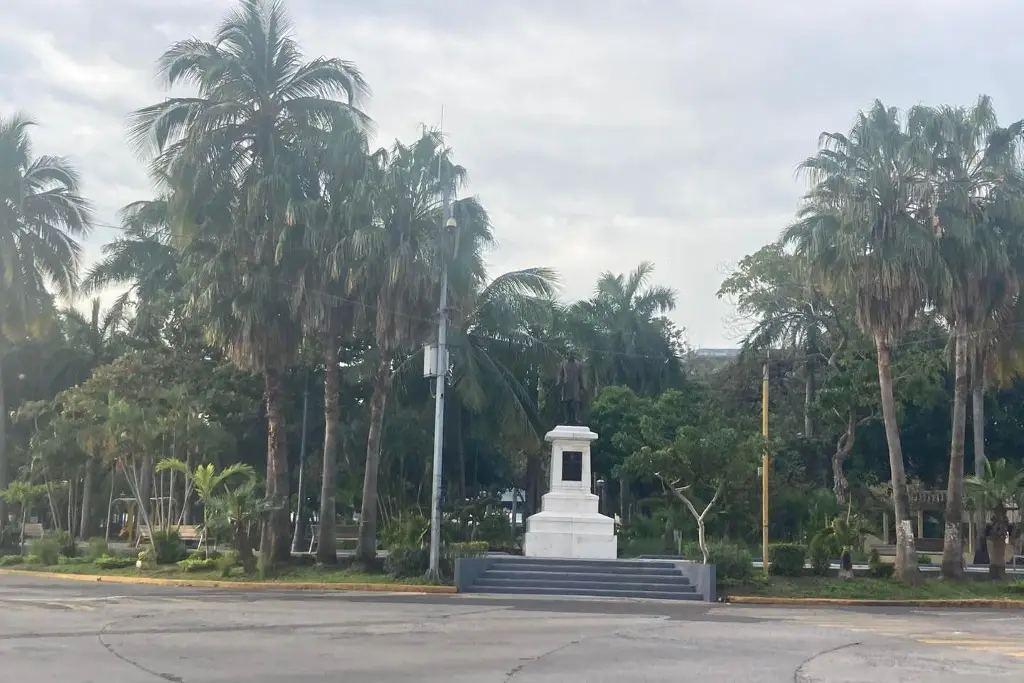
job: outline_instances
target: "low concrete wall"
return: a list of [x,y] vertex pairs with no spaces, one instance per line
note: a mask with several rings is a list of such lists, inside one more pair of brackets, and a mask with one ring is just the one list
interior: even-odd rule
[[488,569],[495,560],[500,558],[490,556],[467,558],[456,558],[455,563],[454,580],[456,591],[460,593],[467,592],[476,580],[482,574]]
[[676,562],[675,565],[681,572],[700,593],[704,601],[709,602],[715,602],[717,599],[716,588],[716,565],[712,564],[703,564],[692,562]]

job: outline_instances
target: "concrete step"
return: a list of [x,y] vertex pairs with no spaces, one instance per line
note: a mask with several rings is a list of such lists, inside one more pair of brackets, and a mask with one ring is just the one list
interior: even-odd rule
[[583,574],[587,573],[604,574],[610,573],[655,576],[680,576],[679,570],[670,564],[664,564],[652,566],[621,566],[613,563],[593,564],[552,564],[540,561],[510,561],[500,560],[491,565],[491,570],[544,572],[560,574]]
[[584,580],[566,577],[561,579],[555,579],[550,577],[533,579],[517,578],[492,578],[489,573],[485,573],[482,577],[475,582],[474,587],[483,588],[505,587],[526,588],[580,589],[621,590],[641,592],[663,592],[696,593],[696,588],[688,583],[666,582],[632,583],[626,584],[615,579],[607,580]]
[[675,570],[675,564],[671,562],[653,560],[649,561],[641,560],[607,560],[567,559],[554,559],[511,557],[496,557],[494,564],[524,565],[531,564],[561,568],[580,567],[597,567],[606,569],[612,567],[619,569],[666,569]]
[[533,571],[514,569],[489,569],[481,578],[511,580],[562,580],[635,584],[658,583],[690,586],[689,580],[678,572],[655,575],[648,574],[583,572],[577,574],[562,572],[540,571]]
[[514,587],[496,587],[478,588],[475,584],[469,592],[495,594],[529,595],[572,596],[613,597],[658,599],[673,600],[701,600],[701,596],[697,592],[692,593],[675,591],[664,592],[660,591],[645,591],[625,589],[566,588]]

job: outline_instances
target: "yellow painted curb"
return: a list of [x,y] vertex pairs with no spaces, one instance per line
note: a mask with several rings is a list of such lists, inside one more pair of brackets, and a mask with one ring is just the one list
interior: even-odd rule
[[856,599],[826,598],[795,598],[760,596],[730,596],[724,600],[731,604],[797,606],[844,606],[921,607],[946,608],[983,608],[1024,609],[1024,600],[974,598],[976,599],[930,599],[908,600]]
[[381,583],[327,583],[305,582],[253,582],[177,579],[107,575],[90,575],[35,571],[0,569],[0,575],[16,575],[86,582],[205,588],[310,591],[388,592],[397,593],[451,594],[456,592],[456,588],[451,586],[395,584]]

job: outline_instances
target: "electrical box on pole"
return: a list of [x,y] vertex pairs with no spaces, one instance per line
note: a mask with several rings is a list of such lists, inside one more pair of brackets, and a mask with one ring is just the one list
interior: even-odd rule
[[423,345],[423,377],[430,379],[436,378],[439,374],[439,349],[438,345],[432,343]]

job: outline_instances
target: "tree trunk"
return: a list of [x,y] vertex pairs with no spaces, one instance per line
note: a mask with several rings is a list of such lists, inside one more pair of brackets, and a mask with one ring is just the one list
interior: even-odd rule
[[990,545],[989,574],[992,579],[1001,579],[1005,577],[1006,538],[1010,528],[1007,512],[1004,506],[1000,504],[993,510],[992,521],[989,527],[987,538]]
[[526,453],[526,488],[523,513],[524,519],[540,511],[541,506],[543,470],[540,450],[531,447]]
[[814,431],[812,409],[816,394],[816,379],[813,365],[809,358],[805,363],[805,393],[803,410],[804,428],[804,438],[812,438]]
[[325,355],[324,390],[324,414],[325,426],[322,469],[322,484],[320,502],[316,560],[321,563],[332,565],[337,563],[336,535],[335,531],[336,505],[337,449],[340,421],[340,372],[336,350],[332,341]]
[[255,573],[257,569],[257,564],[256,559],[253,554],[249,536],[249,524],[247,523],[239,523],[235,525],[235,545],[238,552],[239,561],[241,562],[244,572],[248,575]]
[[[980,351],[976,351],[973,358],[972,379],[972,424],[974,453],[973,454],[973,467],[974,475],[978,477],[984,477],[985,451],[985,436],[986,424],[984,399],[986,384],[984,366],[984,360]],[[975,548],[974,562],[976,563],[987,555],[987,542],[982,534],[985,524],[985,515],[983,510],[978,510],[973,514],[974,528],[974,539],[980,539]]]
[[[189,477],[185,476],[183,482],[184,486],[182,519],[184,525],[189,526],[193,525],[193,513],[194,503],[190,500],[189,481]],[[189,473],[195,473],[194,455],[192,451],[189,447],[186,441],[186,468]]]
[[915,582],[919,580],[917,557],[902,451],[893,390],[893,382],[891,362],[891,349],[885,337],[879,334],[876,338],[877,359],[883,417],[889,454],[892,490],[896,528],[896,542],[895,577],[901,580]]
[[83,541],[87,541],[91,534],[91,505],[93,481],[93,467],[91,461],[86,461],[82,493],[81,510],[79,533],[79,538]]
[[851,408],[849,412],[846,432],[838,439],[836,450],[832,459],[833,481],[833,490],[838,504],[841,508],[847,504],[849,489],[849,484],[843,468],[845,461],[849,456],[854,446],[856,434],[857,423],[855,410]]
[[267,457],[267,492],[274,504],[274,508],[263,525],[260,552],[264,567],[290,559],[290,523],[288,461],[286,437],[286,421],[284,407],[284,392],[282,374],[279,368],[267,367],[264,373],[264,398],[266,407],[268,432]]
[[108,505],[105,519],[104,528],[105,540],[109,542],[110,538],[110,529],[112,522],[113,505],[116,485],[116,468],[111,468],[110,486],[110,490],[108,498]]
[[386,404],[392,381],[391,368],[391,353],[382,350],[377,369],[374,377],[371,401],[371,416],[369,428],[359,530],[359,536],[355,558],[357,562],[371,566],[376,563],[378,487],[378,472],[380,461],[381,435]]
[[963,577],[963,550],[961,529],[963,510],[964,460],[967,398],[970,391],[968,369],[968,331],[965,323],[957,322],[956,327],[955,354],[955,384],[953,405],[952,426],[945,520],[943,552],[941,571],[943,577],[959,579]]
[[983,372],[979,372],[976,367],[972,390],[972,420],[974,453],[973,462],[974,475],[980,477],[984,476],[984,464],[986,460],[985,451],[985,436],[986,424],[984,399],[985,389],[985,378]]
[[[139,520],[152,520],[151,507],[151,502],[153,481],[152,474],[153,468],[151,455],[144,455],[142,460],[141,471],[139,475],[138,490],[132,493],[138,494],[138,503],[143,509],[139,511],[137,516]],[[143,528],[138,523],[137,528]]]
[[[2,366],[0,366],[0,489],[6,488],[8,481],[8,462],[6,450],[6,437],[8,413],[5,401],[2,373]],[[6,501],[0,498],[0,527],[5,527],[8,523],[8,511]]]

